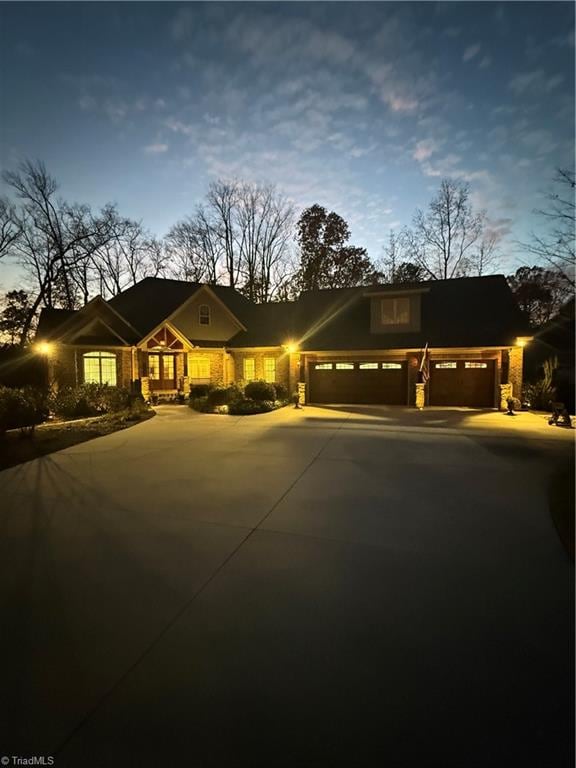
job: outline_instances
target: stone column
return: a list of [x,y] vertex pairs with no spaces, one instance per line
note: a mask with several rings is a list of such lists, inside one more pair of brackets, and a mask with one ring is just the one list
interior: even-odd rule
[[150,397],[149,377],[141,377],[141,394],[145,401],[149,401]]
[[421,410],[425,407],[425,388],[427,386],[423,383],[416,383],[415,386],[416,393],[415,398],[415,403],[417,408]]
[[301,356],[299,352],[289,354],[289,392],[290,398],[298,389],[300,370]]
[[508,381],[512,386],[512,396],[521,400],[522,396],[523,370],[523,357],[524,349],[520,346],[515,346],[509,350],[509,370]]
[[302,405],[306,403],[306,384],[303,382],[298,382],[297,389],[299,396],[299,403]]
[[512,397],[513,393],[512,384],[508,383],[500,384],[500,410],[506,411],[508,408],[507,402],[508,398]]

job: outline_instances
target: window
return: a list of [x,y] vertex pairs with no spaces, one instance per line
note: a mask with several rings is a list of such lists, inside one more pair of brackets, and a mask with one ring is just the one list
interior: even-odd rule
[[341,363],[336,363],[335,366],[336,370],[353,370],[354,368],[354,364],[352,363],[343,362]]
[[201,304],[198,309],[199,317],[199,325],[209,326],[211,318],[210,317],[210,307],[205,304]]
[[435,364],[434,362],[434,367],[438,369],[456,369],[458,363],[454,362],[436,362]]
[[88,352],[83,355],[83,362],[84,382],[89,383],[108,384],[114,387],[117,383],[116,360],[116,354],[109,352],[96,352]]
[[266,382],[273,383],[276,381],[276,358],[264,358],[264,378]]
[[196,383],[209,382],[210,380],[210,361],[208,358],[192,357],[189,360],[189,378]]
[[409,298],[387,298],[381,300],[381,319],[383,325],[406,325],[410,323],[410,302]]
[[317,370],[332,370],[333,368],[333,364],[331,363],[316,363],[314,367],[316,371]]
[[156,380],[160,380],[160,355],[156,354],[149,354],[148,359],[148,374],[150,379]]
[[368,362],[364,363],[360,363],[359,365],[359,369],[362,370],[376,370],[380,367],[379,366],[377,362]]
[[255,380],[255,362],[254,358],[244,358],[244,380],[249,381]]
[[388,362],[383,362],[382,365],[382,369],[389,370],[398,370],[402,368],[402,364],[398,363]]
[[174,355],[162,355],[163,375],[163,379],[166,380],[174,379]]
[[484,369],[488,367],[488,365],[486,362],[466,361],[465,364],[465,368],[468,369]]

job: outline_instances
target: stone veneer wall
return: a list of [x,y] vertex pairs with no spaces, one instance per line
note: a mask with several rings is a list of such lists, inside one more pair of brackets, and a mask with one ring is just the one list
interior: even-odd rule
[[522,399],[523,370],[523,357],[524,349],[520,346],[515,346],[509,350],[509,360],[508,381],[512,386],[512,393],[515,398]]
[[293,355],[296,359],[295,363],[291,360],[289,355],[280,348],[263,351],[247,351],[231,350],[234,359],[235,377],[236,382],[244,382],[244,360],[252,358],[255,362],[255,378],[258,380],[264,380],[264,358],[276,358],[276,382],[284,384],[288,389],[290,386],[290,368],[297,364],[298,355]]
[[[225,352],[221,349],[200,349],[188,353],[188,381],[191,387],[200,382],[195,382],[191,377],[191,365],[194,358],[210,359],[210,382],[215,385],[223,385],[225,382],[224,359]],[[183,366],[182,368],[182,376],[183,374]]]

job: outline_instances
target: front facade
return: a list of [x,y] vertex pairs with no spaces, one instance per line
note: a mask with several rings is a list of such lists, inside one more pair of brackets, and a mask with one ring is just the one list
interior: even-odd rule
[[41,316],[36,340],[49,343],[48,363],[54,386],[78,385],[90,381],[140,390],[145,397],[169,397],[201,384],[225,385],[260,380],[283,385],[291,393],[299,390],[302,398],[311,403],[499,407],[510,394],[520,398],[525,324],[503,276],[388,286],[305,292],[297,301],[255,305],[230,288],[154,278],[148,278],[106,302],[100,296],[76,312],[48,309]]

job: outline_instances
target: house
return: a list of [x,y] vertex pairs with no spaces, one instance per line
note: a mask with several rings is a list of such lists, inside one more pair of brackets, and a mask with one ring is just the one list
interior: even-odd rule
[[45,308],[40,318],[37,337],[49,349],[50,378],[58,386],[100,381],[128,387],[138,382],[143,394],[166,396],[188,391],[193,384],[225,384],[260,379],[284,384],[291,392],[299,388],[307,402],[498,407],[508,395],[521,396],[523,352],[528,327],[503,275],[406,284],[311,291],[303,293],[296,301],[255,305],[232,288],[149,277],[107,301],[98,296],[77,312]]

